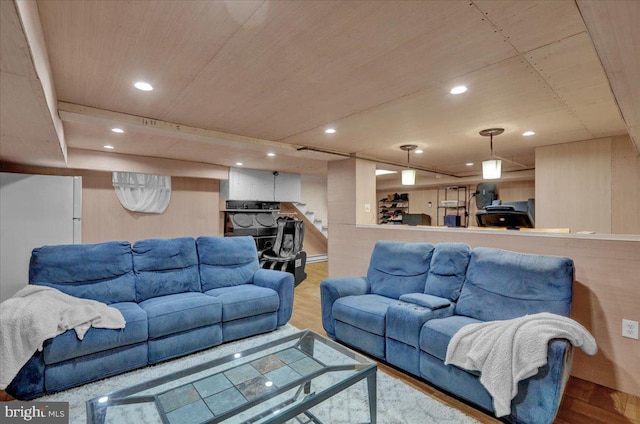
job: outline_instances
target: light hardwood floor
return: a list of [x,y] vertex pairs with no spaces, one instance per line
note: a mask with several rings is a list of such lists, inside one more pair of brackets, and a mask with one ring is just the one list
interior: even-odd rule
[[[574,424],[596,423],[619,424],[617,423],[640,424],[640,397],[620,392],[577,378],[570,377],[560,409],[555,422],[557,424],[569,423]],[[307,279],[295,288],[294,309],[290,323],[299,328],[313,330],[325,336],[321,321],[320,292],[319,288],[321,280],[327,277],[327,262],[306,264]],[[414,378],[395,368],[379,362],[379,370],[399,379],[418,390],[452,407],[456,408],[483,423],[499,423],[502,422],[440,391],[421,380]]]

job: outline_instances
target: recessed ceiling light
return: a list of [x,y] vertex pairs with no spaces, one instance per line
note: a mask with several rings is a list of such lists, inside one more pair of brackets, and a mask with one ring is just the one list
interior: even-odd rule
[[533,131],[527,131],[522,134],[524,136],[531,136],[535,135],[535,132]]
[[124,133],[124,130],[120,128],[112,128],[111,131],[115,133]]
[[114,146],[110,145],[104,145],[103,147],[106,149],[113,150],[114,148]]
[[413,153],[418,154],[422,154],[424,151],[422,149],[418,149]]
[[466,163],[466,166],[472,166],[475,164],[473,162],[470,162]]
[[398,172],[396,171],[386,170],[382,169],[376,169],[375,174],[376,176],[390,174],[394,174]]
[[336,130],[333,128],[327,128],[326,130],[325,128],[325,133],[329,134],[333,134],[336,133]]
[[142,81],[139,81],[134,84],[135,88],[136,88],[143,91],[151,91],[153,90],[153,86],[150,84],[146,82]]
[[276,154],[272,152],[268,152],[270,153],[267,153],[267,156],[271,157],[275,157],[276,155]]
[[236,162],[235,165],[239,166],[243,166],[243,163],[241,162]]
[[451,89],[450,92],[450,93],[455,95],[460,94],[461,94],[467,91],[467,87],[465,86],[459,85],[461,86],[456,86]]

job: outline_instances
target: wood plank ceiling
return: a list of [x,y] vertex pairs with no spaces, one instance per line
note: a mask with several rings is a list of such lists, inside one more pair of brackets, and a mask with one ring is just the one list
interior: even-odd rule
[[[68,148],[102,151],[105,143],[113,144],[119,153],[172,158],[232,166],[237,160],[252,168],[298,172],[323,173],[328,156],[296,151],[300,145],[400,163],[407,157],[398,147],[403,144],[417,144],[425,152],[410,159],[416,165],[462,176],[480,173],[480,163],[489,156],[488,141],[477,134],[482,128],[503,127],[506,132],[494,140],[497,154],[530,168],[534,166],[534,147],[627,133],[607,79],[575,1],[242,1],[175,1],[141,2],[60,0],[37,2],[58,99],[73,108],[77,105],[213,131],[218,136],[208,143],[171,132],[163,134],[135,129],[119,135],[107,130],[119,120],[83,119],[82,114],[62,114]],[[143,94],[131,85],[137,80],[149,81],[156,89]],[[454,97],[448,90],[459,83],[468,86],[468,92]],[[266,152],[279,150],[271,162],[265,160]],[[506,161],[506,171],[524,168]],[[532,138],[521,136],[527,129],[537,132]],[[323,133],[328,126],[338,129],[333,135]]]

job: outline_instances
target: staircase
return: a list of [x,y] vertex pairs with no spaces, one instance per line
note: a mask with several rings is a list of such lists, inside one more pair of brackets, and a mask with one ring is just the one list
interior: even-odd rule
[[312,223],[327,239],[328,237],[328,227],[324,225],[322,220],[315,218],[315,212],[307,210],[306,204],[299,202],[294,202],[292,203],[296,208],[296,209],[306,217],[308,221]]
[[305,222],[304,249],[307,253],[307,263],[327,261],[328,233],[327,228],[323,226],[321,220],[315,218],[314,213],[300,208],[299,204],[287,202],[280,202],[280,215],[292,216]]

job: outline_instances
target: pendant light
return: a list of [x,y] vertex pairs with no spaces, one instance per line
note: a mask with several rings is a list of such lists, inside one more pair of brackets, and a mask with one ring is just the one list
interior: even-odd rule
[[410,152],[416,149],[419,146],[411,144],[401,145],[400,149],[407,152],[407,169],[402,170],[402,185],[415,185],[416,177],[416,170],[410,168]]
[[495,159],[493,147],[493,136],[502,134],[505,130],[502,128],[491,128],[480,131],[479,134],[483,136],[490,136],[490,145],[491,153],[490,159],[482,162],[483,172],[483,179],[497,179],[501,178],[501,167],[502,161],[499,159]]

